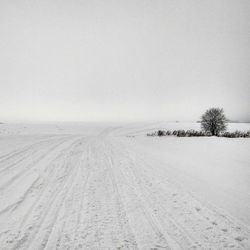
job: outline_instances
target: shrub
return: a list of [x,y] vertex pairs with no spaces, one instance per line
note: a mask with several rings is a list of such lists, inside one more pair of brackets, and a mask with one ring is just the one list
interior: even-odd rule
[[203,136],[211,136],[211,133],[202,131],[190,130],[184,131],[186,130],[174,130],[173,132],[169,130],[165,131],[163,130],[159,130],[157,131],[152,133],[148,133],[147,136],[169,136],[173,135],[179,137],[186,137]]
[[154,133],[147,133],[147,136],[157,136],[157,132],[152,132]]
[[[169,130],[165,131],[163,130],[159,130],[157,131],[152,133],[148,133],[147,136],[169,136],[173,135],[179,137],[193,137],[208,136],[212,136],[212,133],[210,132],[201,131],[191,130],[175,130],[172,132]],[[222,133],[219,135],[220,137],[235,138],[250,138],[250,131],[244,132],[240,131],[237,131],[233,132],[226,132]]]
[[177,130],[177,132],[176,136],[179,137],[185,137],[186,135],[186,134],[185,130]]
[[172,132],[169,130],[168,130],[164,133],[168,136],[172,135]]
[[161,130],[158,130],[157,135],[160,136],[165,136],[166,135],[165,131]]
[[223,137],[232,138],[250,138],[250,131],[244,132],[238,131],[234,131],[236,132],[226,132],[220,135]]

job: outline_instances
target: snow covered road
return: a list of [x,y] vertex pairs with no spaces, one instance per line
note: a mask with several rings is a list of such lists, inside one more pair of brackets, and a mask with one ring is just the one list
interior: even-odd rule
[[[192,175],[193,171],[199,172],[200,170],[192,166],[187,156],[184,156],[187,172],[183,178],[176,174],[174,166],[178,166],[178,149],[174,141],[170,144],[174,147],[163,145],[160,141],[146,146],[144,144],[155,138],[140,139],[112,134],[113,130],[108,128],[95,135],[62,135],[24,136],[5,137],[1,139],[0,148],[6,147],[0,154],[0,249],[160,249],[250,249],[250,231],[247,212],[239,218],[214,199],[207,200],[217,190],[204,191],[202,175]],[[230,188],[234,191],[233,198],[228,202],[237,202],[237,195],[250,198],[250,188],[242,181],[243,188],[239,191],[246,193],[237,193],[240,185]],[[242,165],[250,167],[248,161],[249,139],[242,147]],[[198,180],[193,182],[196,188],[191,187],[186,176],[192,176]],[[249,167],[242,172],[242,178],[249,177]],[[249,200],[245,201],[245,207],[240,202],[240,207],[244,212],[249,205]],[[156,152],[162,152],[162,146],[166,152],[165,157],[160,157]],[[230,175],[230,171],[221,172],[218,164],[218,175],[226,173]],[[218,191],[226,199],[229,192]],[[201,196],[203,191],[208,194],[204,200]],[[225,175],[221,180],[225,182]],[[170,159],[168,163],[164,158]],[[192,169],[188,170],[190,165]]]

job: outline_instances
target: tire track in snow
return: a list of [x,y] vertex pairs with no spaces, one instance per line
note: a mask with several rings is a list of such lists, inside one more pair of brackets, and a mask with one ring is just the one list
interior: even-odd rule
[[81,204],[84,197],[86,185],[87,185],[90,173],[90,168],[87,163],[87,159],[86,155],[88,150],[88,142],[86,142],[84,146],[80,148],[80,165],[78,173],[71,193],[69,193],[64,204],[64,208],[61,213],[59,219],[60,221],[58,226],[57,224],[52,237],[50,237],[52,241],[47,244],[48,249],[54,248],[52,249],[72,248],[72,245],[76,246],[76,232],[78,228],[79,224],[79,219],[81,211]]
[[[116,163],[117,166],[115,171],[120,172],[121,177],[119,178],[127,181],[125,185],[131,189],[131,193],[127,196],[128,198],[127,203],[130,203],[132,207],[135,207],[134,212],[136,216],[134,215],[131,220],[135,228],[139,231],[137,227],[141,225],[136,225],[135,223],[141,216],[141,220],[146,220],[150,227],[146,229],[150,232],[146,234],[146,230],[142,235],[141,232],[135,232],[138,236],[137,237],[139,242],[138,243],[143,250],[146,246],[155,249],[161,248],[166,249],[180,249],[179,242],[172,239],[172,235],[168,232],[164,231],[161,219],[157,218],[153,212],[153,210],[150,206],[145,195],[138,183],[140,183],[140,178],[136,177],[130,167],[126,164],[122,164]],[[124,160],[124,156],[121,157],[116,148],[116,152],[111,153],[109,154],[118,155],[120,156],[117,159],[120,161]],[[169,225],[167,226],[171,226],[171,230],[174,230],[173,226]],[[189,245],[186,241],[185,246]],[[134,196],[133,200],[130,199]],[[128,190],[124,191],[128,193]],[[140,224],[140,222],[137,223]]]
[[71,174],[72,178],[68,178],[67,182],[63,186],[60,192],[54,199],[56,200],[58,196],[59,201],[57,202],[60,203],[54,207],[53,213],[50,217],[46,216],[42,223],[43,225],[45,220],[47,220],[47,222],[48,226],[42,226],[46,228],[46,232],[44,233],[43,237],[41,237],[41,233],[37,232],[37,234],[38,242],[34,240],[29,246],[30,249],[45,249],[52,231],[57,221],[60,211],[62,207],[69,195],[72,191],[76,183],[75,180],[78,177],[80,165],[80,162],[76,162],[73,164],[77,165],[76,169]]
[[77,242],[76,249],[133,249],[138,249],[134,245],[133,236],[126,219],[125,212],[121,210],[122,204],[119,203],[119,199],[115,190],[114,183],[110,170],[109,162],[103,150],[102,143],[99,139],[94,138],[91,142],[90,149],[90,155],[91,175],[88,181],[85,196],[83,208],[81,215],[81,222],[78,231],[80,236]]
[[27,165],[24,169],[20,169],[20,171],[16,174],[13,176],[1,186],[0,187],[0,191],[4,190],[5,189],[10,185],[16,180],[27,173],[30,169],[31,170],[34,166],[35,165],[41,161],[57,148],[59,146],[65,142],[66,141],[61,141],[63,142],[55,143],[57,144],[50,147],[41,155],[40,156],[39,151],[37,148],[38,156],[35,157],[35,159],[33,159],[31,163],[27,164]]
[[[74,182],[73,181],[75,176],[76,170],[75,166],[70,172],[69,168],[75,164],[75,159],[73,159],[70,156],[64,164],[67,170],[67,175],[63,176],[66,177],[62,181],[50,196],[49,199],[45,200],[45,208],[40,207],[40,213],[38,212],[37,220],[31,224],[31,232],[27,234],[27,230],[24,231],[24,234],[15,246],[14,249],[42,249],[45,245],[47,235],[46,232],[50,232],[51,226],[52,228],[57,218],[58,212],[61,207],[62,203],[63,203],[67,193],[71,188]],[[44,238],[43,236],[45,232],[45,242],[43,242]],[[73,152],[74,148],[69,152]],[[47,227],[43,225],[47,223]],[[43,205],[37,205],[38,207]],[[33,243],[35,246],[34,248]],[[43,229],[46,228],[46,230]],[[78,142],[74,143],[75,144]]]
[[[36,217],[37,218],[41,217],[41,213],[46,213],[51,207],[51,203],[53,203],[60,190],[60,187],[64,184],[67,179],[65,177],[65,181],[61,183],[57,183],[57,186],[54,187],[54,191],[50,194],[51,190],[49,185],[54,185],[54,182],[58,176],[54,175],[54,179],[50,180],[42,191],[37,197],[37,198],[22,221],[19,229],[19,233],[12,235],[11,239],[8,241],[13,244],[14,242],[18,242],[14,248],[21,248],[22,245],[27,239],[33,230],[34,224],[35,223],[37,223]],[[60,174],[63,170],[63,168],[69,172],[70,165],[66,160],[63,165],[59,162],[57,172],[60,176]],[[64,159],[62,154],[61,156],[56,159],[57,161],[63,159]],[[45,210],[41,211],[44,203],[45,207]],[[72,144],[70,147],[72,151],[73,150],[72,148]],[[27,221],[30,217],[31,221]],[[56,168],[52,170],[55,172]],[[74,142],[73,145],[76,143],[78,142]],[[35,217],[35,221],[33,221],[34,219]],[[38,222],[42,222],[40,221],[38,220]],[[67,177],[67,175],[64,176]]]
[[[207,207],[206,204],[202,204],[185,190],[181,190],[178,185],[168,183],[169,186],[175,187],[172,192],[178,193],[178,199],[181,199],[178,206],[183,202],[183,205],[180,205],[178,214],[173,211],[166,217],[170,218],[173,216],[174,223],[184,230],[185,234],[194,239],[195,243],[197,243],[196,247],[201,248],[208,248],[214,245],[214,249],[226,249],[229,247],[232,249],[245,249],[248,245],[247,241],[239,241],[236,236],[240,234],[242,235],[241,239],[248,239],[249,230],[243,229],[239,230],[239,224],[233,222],[229,223],[227,216],[222,220],[220,213],[217,211]],[[150,174],[154,176],[157,172],[154,167],[154,165],[145,161],[143,155],[138,155],[136,151],[132,151],[131,147],[127,152],[128,147],[121,148],[121,144],[119,144],[119,149],[124,153],[124,157],[127,159],[131,158],[131,164],[123,164],[126,166],[133,165],[132,171],[138,169],[137,166],[144,166],[139,174],[135,175],[135,180],[139,180],[146,176],[142,171],[151,169]],[[157,199],[152,201],[152,204],[164,204],[164,199],[167,209],[169,206],[169,200],[171,202],[171,198],[167,201],[163,195],[168,196],[166,191],[158,189],[152,192],[153,186],[149,186],[147,181],[145,180],[143,186],[148,189],[149,193],[151,189],[150,199]],[[161,180],[163,176],[168,176],[166,173],[161,176],[157,176],[157,182]],[[215,217],[218,222],[214,222],[211,218]],[[208,229],[213,229],[207,231],[204,227],[207,225]],[[204,211],[206,211],[206,215],[202,216],[201,215]],[[182,196],[187,198],[183,200]],[[197,207],[193,206],[198,203]],[[162,213],[161,219],[164,218]],[[164,211],[164,207],[162,207],[162,211]],[[207,220],[211,217],[210,221]],[[187,223],[189,221],[191,225]],[[157,184],[156,187],[160,185]]]
[[[36,200],[35,200],[22,221],[21,226],[24,225],[29,215],[32,214],[32,211],[34,208],[40,201],[43,197],[43,195],[48,189],[51,184],[53,184],[54,180],[52,178],[55,176],[56,179],[56,174],[55,169],[56,171],[56,166],[54,165],[58,164],[57,161],[61,159],[61,160],[66,159],[67,155],[67,151],[70,151],[75,144],[77,142],[74,142],[70,144],[71,145],[66,147],[68,148],[64,148],[60,154],[56,156],[56,158],[52,160],[45,169],[44,172],[47,172],[50,168],[50,170],[46,177],[44,177],[42,178],[47,180],[47,182],[42,189],[43,190],[39,190],[39,194],[37,194],[37,196]],[[41,181],[41,176],[40,178],[38,181],[42,182]],[[35,185],[32,187],[30,188],[35,188]],[[40,184],[36,183],[34,184],[38,185]]]
[[0,166],[2,163],[6,164],[6,161],[11,160],[11,161],[15,160],[16,157],[18,157],[24,153],[28,152],[28,151],[33,149],[38,146],[38,149],[42,143],[52,143],[50,142],[54,140],[57,141],[59,139],[63,139],[65,137],[67,138],[68,136],[60,136],[59,138],[57,137],[50,137],[42,140],[38,139],[40,140],[37,142],[32,143],[29,145],[27,145],[24,147],[19,148],[7,154],[0,157]]
[[59,142],[58,144],[54,145],[48,150],[38,158],[33,161],[33,163],[27,166],[25,170],[23,172],[19,172],[19,174],[13,176],[11,179],[4,183],[4,188],[2,185],[1,190],[1,194],[0,199],[3,204],[3,197],[4,197],[10,193],[9,186],[11,183],[12,185],[15,180],[15,186],[22,186],[23,179],[24,180],[28,178],[25,176],[30,176],[31,174],[36,176],[35,179],[30,185],[18,199],[7,206],[0,211],[0,215],[5,213],[9,211],[9,210],[13,211],[21,204],[25,201],[26,197],[30,192],[35,184],[39,181],[39,174],[32,168],[35,168],[37,164],[41,162],[44,158],[48,158],[48,156],[54,152],[59,146],[66,142],[66,140],[62,141],[64,142]]
[[27,159],[29,162],[31,159],[30,160],[30,156],[35,154],[41,152],[41,148],[45,148],[46,150],[49,146],[53,146],[51,144],[53,143],[57,143],[61,141],[63,142],[69,138],[70,137],[65,137],[67,138],[52,138],[54,139],[40,141],[34,144],[27,146],[25,149],[18,152],[18,157],[20,157],[21,158],[15,159],[15,157],[10,158],[9,160],[13,161],[14,159],[14,162],[10,162],[8,166],[5,161],[4,164],[5,168],[1,169],[0,168],[0,173],[3,173],[8,170],[8,171],[14,167],[16,167],[16,165],[21,163],[25,160]]

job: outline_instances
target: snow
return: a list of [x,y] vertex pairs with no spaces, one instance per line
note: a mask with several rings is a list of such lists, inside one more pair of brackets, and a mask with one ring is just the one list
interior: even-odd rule
[[[199,128],[199,123],[163,123],[103,124],[0,124],[0,249],[179,249],[250,249],[250,139],[246,138],[233,139],[212,137],[192,138],[162,137],[146,137],[146,133],[159,129],[186,129]],[[230,124],[230,130],[250,130],[250,124]]]

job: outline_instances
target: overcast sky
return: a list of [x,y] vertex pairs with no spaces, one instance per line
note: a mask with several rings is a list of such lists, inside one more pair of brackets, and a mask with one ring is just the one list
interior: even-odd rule
[[42,0],[0,0],[0,120],[7,121],[21,120],[48,121],[82,121],[169,120],[197,120],[206,109],[213,106],[223,107],[229,118],[236,120],[250,120],[250,0],[182,0]]

